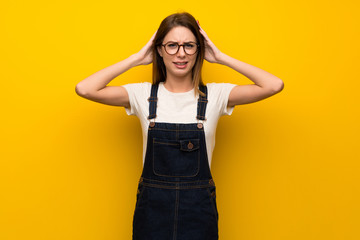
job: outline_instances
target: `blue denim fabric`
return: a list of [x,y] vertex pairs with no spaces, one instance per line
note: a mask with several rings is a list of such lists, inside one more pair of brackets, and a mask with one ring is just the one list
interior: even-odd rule
[[[216,203],[216,188],[213,180],[208,162],[204,129],[202,124],[194,123],[175,123],[156,122],[148,127],[148,139],[144,167],[139,182],[133,221],[133,240],[218,240],[218,213]],[[157,92],[158,84],[152,86],[151,95],[149,99],[149,120],[156,117]],[[204,120],[207,101],[207,97],[199,96],[197,120]],[[207,93],[206,86],[200,86],[200,90]]]

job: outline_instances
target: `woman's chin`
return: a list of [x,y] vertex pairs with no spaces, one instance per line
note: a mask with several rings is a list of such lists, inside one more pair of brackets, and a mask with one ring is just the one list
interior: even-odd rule
[[192,73],[190,72],[192,71],[181,71],[181,69],[177,70],[177,69],[173,70],[171,72],[169,71],[167,71],[168,75],[170,73],[172,75],[176,77],[184,77]]
[[179,77],[185,77],[192,74],[190,73],[192,72],[181,72],[183,73],[179,72],[181,73],[175,73],[174,76]]

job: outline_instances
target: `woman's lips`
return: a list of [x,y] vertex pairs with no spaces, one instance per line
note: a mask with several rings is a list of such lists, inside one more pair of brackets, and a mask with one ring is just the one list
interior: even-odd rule
[[175,66],[178,68],[183,69],[187,67],[188,62],[187,62],[184,64],[180,62],[179,63],[183,64],[181,65],[177,64],[177,62],[174,62]]

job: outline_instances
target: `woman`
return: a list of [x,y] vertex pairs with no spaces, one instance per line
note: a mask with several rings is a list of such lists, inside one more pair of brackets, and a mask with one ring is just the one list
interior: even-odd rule
[[[139,116],[143,131],[143,171],[139,181],[133,221],[133,239],[140,240],[210,240],[218,239],[218,221],[219,217],[216,204],[215,184],[210,171],[212,153],[215,145],[215,132],[217,123],[220,116],[231,114],[235,106],[262,100],[283,90],[283,83],[280,79],[265,71],[230,57],[220,51],[211,41],[194,17],[187,12],[173,14],[164,19],[148,43],[138,52],[126,59],[94,74],[77,84],[76,93],[87,99],[105,104],[125,107],[126,114]],[[255,84],[241,85],[226,83],[209,83],[205,85],[202,81],[201,72],[204,59],[210,62],[228,66],[250,78]],[[112,79],[133,67],[153,63],[153,83],[146,82],[127,84],[120,86],[106,86]]]

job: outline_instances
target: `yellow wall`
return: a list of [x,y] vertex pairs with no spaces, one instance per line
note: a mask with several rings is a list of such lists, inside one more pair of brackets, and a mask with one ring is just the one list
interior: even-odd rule
[[[1,94],[0,231],[0,240],[49,240],[100,240],[131,239],[132,221],[137,184],[142,168],[142,138],[139,120],[134,116],[127,116],[123,108],[96,103],[77,96],[74,85],[95,72],[124,59],[141,49],[147,42],[165,17],[178,11],[188,11],[196,17],[210,38],[221,51],[233,57],[266,70],[284,80],[285,88],[280,94],[256,103],[236,106],[233,115],[221,118],[218,127],[212,169],[217,188],[220,240],[301,240],[305,239],[348,240],[359,239],[359,97],[359,22],[357,1],[302,1],[294,2],[281,0],[267,1],[140,1],[9,1],[3,3],[0,16],[1,26]],[[205,62],[203,77],[205,82],[228,82],[242,85],[252,83],[249,79],[228,67]],[[134,68],[113,80],[109,85],[119,85],[151,80],[151,65]]]

